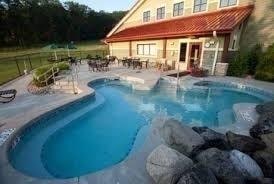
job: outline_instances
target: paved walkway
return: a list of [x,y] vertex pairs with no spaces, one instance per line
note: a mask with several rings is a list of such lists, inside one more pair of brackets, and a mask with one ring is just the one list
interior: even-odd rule
[[[119,77],[132,83],[133,88],[140,90],[150,90],[156,85],[161,76],[161,74],[153,69],[148,70],[144,69],[140,71],[129,69],[122,67],[112,67],[109,72],[89,72],[87,65],[81,65],[80,69],[78,86],[81,91],[78,95],[59,93],[55,93],[42,96],[38,96],[29,94],[26,87],[32,79],[31,75],[23,77],[1,88],[4,89],[9,89],[13,88],[17,90],[18,94],[15,100],[8,104],[0,104],[0,132],[8,128],[14,128],[18,129],[26,124],[31,120],[46,112],[85,96],[89,94],[94,94],[94,90],[88,87],[87,83],[98,78],[111,77]],[[129,183],[134,184],[145,183],[149,184],[153,182],[151,178],[147,173],[145,167],[146,159],[148,155],[157,145],[161,144],[159,137],[155,132],[155,128],[164,120],[158,117],[152,124],[148,136],[142,149],[132,154],[124,161],[119,164],[100,172],[81,177],[79,183],[85,184],[90,183],[95,184],[99,183],[114,184],[127,184]],[[68,180],[40,180],[26,176],[12,168],[8,161],[6,153],[7,149],[7,144],[4,144],[0,149],[0,183],[3,184],[9,183],[24,184],[43,184],[45,183],[58,184],[67,183],[65,184],[77,183],[77,178],[73,178]],[[270,83],[226,77],[211,77],[203,79],[194,78],[187,76],[180,79],[181,87],[191,87],[195,81],[204,80],[208,80],[226,82],[233,82],[247,85],[256,86],[259,88],[274,92],[274,84]],[[175,78],[166,77],[172,82],[177,82]]]

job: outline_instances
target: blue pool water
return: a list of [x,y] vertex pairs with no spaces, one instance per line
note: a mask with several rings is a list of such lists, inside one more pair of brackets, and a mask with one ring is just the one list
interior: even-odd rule
[[68,106],[50,115],[46,115],[40,119],[36,120],[36,124],[26,130],[15,147],[11,149],[9,155],[10,161],[15,168],[23,173],[34,177],[43,178],[68,178],[75,177],[98,171],[114,165],[124,160],[132,150],[132,148],[137,149],[145,141],[146,133],[138,134],[139,131],[146,132],[143,129],[148,126],[151,119],[159,114],[173,117],[180,120],[185,124],[203,126],[216,127],[234,123],[232,108],[233,104],[245,102],[254,103],[261,103],[265,100],[243,92],[219,88],[213,88],[195,89],[184,91],[179,91],[170,85],[165,83],[160,83],[152,92],[140,92],[132,90],[130,86],[119,81],[109,81],[107,82],[98,82],[90,85],[96,90],[96,96]]

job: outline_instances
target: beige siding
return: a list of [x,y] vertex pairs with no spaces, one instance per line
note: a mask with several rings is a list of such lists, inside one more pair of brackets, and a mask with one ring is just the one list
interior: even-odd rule
[[129,42],[119,42],[115,43],[110,43],[109,46],[110,50],[110,54],[119,58],[120,59],[124,57],[129,56]]
[[[143,3],[121,26],[116,32],[118,32],[126,28],[130,27],[144,24],[142,21],[143,16],[143,12],[148,11],[152,12],[151,13],[151,19],[150,23],[152,22],[156,22],[157,8],[165,6],[165,11],[166,15],[165,19],[169,19],[173,18],[173,5],[178,2],[184,2],[184,14],[181,16],[188,16],[193,14],[193,12],[194,0],[147,0],[143,2]],[[208,0],[207,10],[208,12],[213,11],[219,10],[220,0]],[[237,5],[241,6],[251,4],[253,4],[253,1],[258,1],[263,2],[259,0],[238,0],[236,7]]]
[[242,49],[247,48],[257,43],[263,43],[266,47],[274,42],[274,1],[272,0],[254,0],[255,2],[255,8],[252,15],[249,19],[248,23],[241,41]]
[[[163,44],[163,40],[151,40],[147,41],[133,41],[132,44],[132,55],[133,57],[148,58],[152,61],[154,61],[158,58],[162,58]],[[138,55],[137,52],[137,45],[140,44],[156,44],[157,51],[157,55],[153,56],[148,56]]]

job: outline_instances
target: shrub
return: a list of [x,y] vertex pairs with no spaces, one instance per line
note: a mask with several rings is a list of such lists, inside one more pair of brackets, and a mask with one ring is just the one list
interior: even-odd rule
[[[33,82],[36,86],[41,87],[46,86],[46,83],[44,82],[42,82],[53,74],[50,71],[49,73],[45,74],[47,71],[48,71],[54,66],[55,68],[59,68],[60,71],[67,70],[69,70],[69,65],[67,63],[61,62],[63,63],[60,63],[48,65],[43,66],[36,69],[33,74]],[[51,78],[48,82],[48,84],[54,83],[53,82],[53,81]],[[45,75],[43,76],[42,76],[44,73]],[[37,77],[41,76],[40,77],[40,78]]]
[[232,76],[241,77],[246,74],[248,69],[247,58],[246,54],[244,54],[240,52],[239,52],[235,59],[229,64],[227,74],[228,76]]
[[270,81],[270,82],[274,82],[274,44],[270,46],[264,54],[263,58],[260,61],[256,69],[256,71],[255,78],[259,80]]
[[57,63],[56,65],[57,69],[58,67],[60,71],[61,69],[61,71],[64,70],[69,70],[70,68],[69,64],[68,64],[64,62],[60,62],[62,63]]
[[272,73],[261,71],[257,71],[255,77],[255,79],[260,80],[271,82],[274,82],[274,74]]
[[261,44],[256,44],[255,46],[251,48],[252,49],[248,52],[247,56],[248,72],[249,75],[254,75],[256,72],[256,68],[259,62],[263,55],[262,46]]

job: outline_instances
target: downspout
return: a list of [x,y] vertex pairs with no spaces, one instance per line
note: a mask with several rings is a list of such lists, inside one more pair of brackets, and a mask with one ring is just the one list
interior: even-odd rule
[[219,50],[220,44],[219,37],[218,39],[217,32],[215,31],[213,31],[213,36],[217,42],[215,53],[213,65],[211,74],[214,75],[215,73],[216,66],[218,57]]

